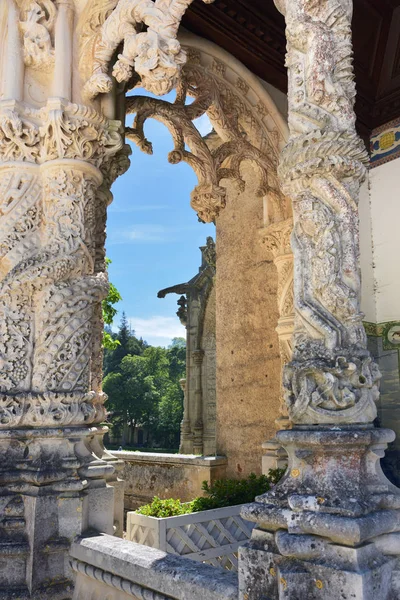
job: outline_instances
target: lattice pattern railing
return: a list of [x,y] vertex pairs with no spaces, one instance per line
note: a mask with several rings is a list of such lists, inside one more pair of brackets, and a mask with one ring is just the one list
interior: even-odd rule
[[188,558],[231,570],[237,570],[238,566],[237,555],[238,548],[250,538],[253,525],[240,517],[241,506],[235,506],[174,517],[159,519],[137,514],[133,512],[128,512],[127,525],[127,538],[132,541]]

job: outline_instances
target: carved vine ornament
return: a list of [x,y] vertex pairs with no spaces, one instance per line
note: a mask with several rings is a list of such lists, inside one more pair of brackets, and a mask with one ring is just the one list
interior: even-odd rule
[[290,140],[282,155],[279,173],[283,191],[293,200],[294,228],[292,239],[295,261],[294,291],[295,307],[294,360],[285,369],[286,400],[291,418],[295,423],[371,422],[376,416],[375,402],[378,397],[379,370],[366,349],[366,339],[360,307],[359,236],[357,200],[360,186],[365,176],[368,157],[363,143],[356,133],[354,108],[355,90],[352,66],[351,25],[352,2],[345,0],[276,0],[277,7],[285,13],[288,44],[287,63],[289,79],[289,118]]
[[[220,79],[209,70],[205,69],[195,58],[185,65],[177,85],[176,99],[173,103],[163,100],[140,96],[127,96],[127,113],[135,114],[133,126],[126,129],[126,135],[145,153],[152,154],[152,144],[144,136],[144,124],[148,118],[154,118],[167,126],[173,138],[174,148],[168,155],[169,163],[176,164],[183,161],[192,167],[198,178],[198,183],[191,195],[191,205],[197,212],[200,219],[206,222],[214,221],[226,204],[226,188],[221,185],[221,180],[228,179],[233,180],[240,191],[244,191],[245,185],[240,173],[241,162],[249,160],[258,167],[260,182],[257,194],[260,198],[268,195],[270,201],[272,218],[278,220],[284,218],[284,202],[278,186],[276,175],[278,155],[272,147],[262,149],[250,141],[241,119],[245,118],[245,110],[239,99],[240,89],[234,95],[227,86],[221,85]],[[215,131],[218,135],[218,144],[210,137],[203,137],[196,128],[195,120],[207,114]],[[194,100],[189,104],[189,98]]]
[[[110,200],[109,188],[114,179],[126,169],[129,163],[121,134],[120,123],[106,118],[97,110],[100,104],[91,102],[97,95],[111,90],[114,80],[108,75],[117,48],[122,43],[123,49],[114,66],[113,73],[119,82],[129,82],[134,72],[147,90],[160,94],[175,87],[185,56],[176,37],[180,19],[192,0],[89,0],[77,21],[78,61],[88,107],[52,96],[41,109],[6,95],[12,87],[6,82],[0,109],[0,428],[66,426],[101,422],[105,417],[104,399],[95,370],[101,368],[101,301],[107,293],[108,284],[104,266],[104,243],[105,209]],[[8,0],[5,12],[8,19],[5,51],[11,53],[4,60],[21,60],[33,80],[46,72],[57,82],[71,77],[71,73],[60,73],[60,49],[69,47],[67,25],[74,3],[69,0],[55,3],[50,0]]]

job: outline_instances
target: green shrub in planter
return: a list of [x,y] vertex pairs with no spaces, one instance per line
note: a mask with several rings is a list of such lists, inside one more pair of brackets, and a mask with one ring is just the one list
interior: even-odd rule
[[253,502],[256,496],[260,495],[266,492],[282,477],[284,470],[275,469],[274,471],[270,470],[268,476],[264,475],[256,476],[253,472],[248,478],[239,480],[229,479],[216,480],[210,487],[207,482],[203,482],[202,488],[206,495],[195,499],[192,503],[192,511],[194,512],[231,506]]
[[137,509],[135,512],[143,515],[160,518],[183,515],[193,512],[192,509],[192,502],[183,503],[178,499],[165,499],[163,500],[156,496],[155,495],[152,502]]
[[179,500],[171,499],[162,500],[156,496],[153,500],[152,503],[141,507],[136,511],[139,514],[161,518],[185,514],[253,502],[256,496],[260,495],[266,492],[281,479],[285,472],[285,469],[275,469],[269,471],[268,477],[264,475],[256,476],[253,472],[248,478],[239,480],[229,479],[216,480],[211,486],[204,480],[202,488],[206,495],[195,499],[191,502],[183,503]]

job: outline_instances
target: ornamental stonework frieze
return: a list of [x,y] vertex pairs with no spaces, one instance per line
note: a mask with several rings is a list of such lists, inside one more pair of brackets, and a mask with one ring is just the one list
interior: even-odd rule
[[24,104],[6,101],[0,102],[0,161],[4,163],[10,161],[24,161],[37,164],[42,164],[50,160],[63,159],[83,160],[98,167],[109,157],[118,152],[123,146],[119,122],[110,121],[90,107],[65,102],[58,99],[51,99],[44,108],[38,109],[31,108]]
[[85,425],[102,422],[105,418],[104,398],[96,398],[95,392],[81,393],[44,392],[46,393],[27,393],[11,395],[0,394],[0,429],[6,429],[24,427],[52,427]]

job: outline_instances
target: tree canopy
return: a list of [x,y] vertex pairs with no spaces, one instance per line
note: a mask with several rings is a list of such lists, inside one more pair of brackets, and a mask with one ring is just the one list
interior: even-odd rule
[[144,444],[168,448],[178,448],[180,425],[183,414],[183,393],[178,381],[185,376],[186,362],[186,344],[184,338],[174,338],[169,348],[149,346],[143,339],[137,337],[131,328],[124,312],[117,333],[108,332],[114,345],[105,348],[104,357],[104,375],[103,388],[108,397],[107,405],[110,424],[115,433],[122,435],[129,425],[132,439],[136,427],[140,427],[145,431]]

